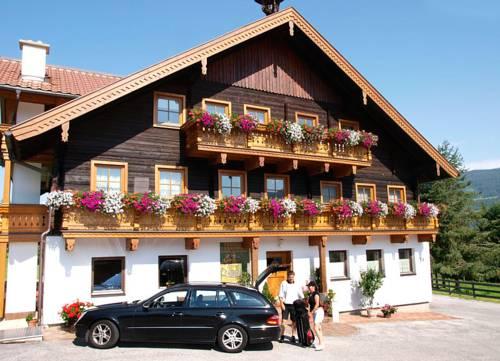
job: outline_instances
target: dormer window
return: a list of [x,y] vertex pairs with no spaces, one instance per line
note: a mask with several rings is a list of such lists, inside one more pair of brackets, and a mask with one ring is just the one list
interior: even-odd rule
[[178,127],[184,123],[185,117],[185,97],[182,95],[167,93],[162,93],[156,92],[154,99],[155,104],[154,109],[154,125],[161,127]]

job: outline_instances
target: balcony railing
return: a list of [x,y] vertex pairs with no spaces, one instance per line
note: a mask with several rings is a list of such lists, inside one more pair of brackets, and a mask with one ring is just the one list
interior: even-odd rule
[[42,233],[48,229],[48,207],[41,205],[20,205],[13,204],[0,206],[1,235],[8,235],[9,240],[28,241],[38,241]]
[[419,215],[408,222],[401,218],[390,216],[381,219],[365,216],[342,220],[334,216],[330,211],[324,212],[317,216],[306,216],[297,214],[291,217],[275,219],[266,212],[260,211],[253,215],[246,215],[232,216],[219,211],[208,217],[198,217],[182,215],[173,211],[162,217],[153,215],[135,215],[132,210],[117,216],[109,216],[78,209],[65,209],[63,217],[62,229],[63,233],[112,233],[118,238],[121,233],[134,234],[138,237],[152,237],[175,236],[176,234],[180,237],[190,234],[224,233],[237,234],[262,233],[262,235],[284,232],[319,232],[327,234],[357,233],[362,234],[382,233],[386,234],[399,233],[437,233],[438,224],[437,219],[429,219]]
[[371,151],[360,145],[352,147],[338,144],[328,141],[310,145],[304,144],[288,144],[279,136],[269,131],[263,126],[257,127],[250,135],[236,130],[227,136],[221,135],[212,129],[206,129],[193,122],[189,122],[183,126],[186,136],[186,148],[189,154],[196,156],[202,156],[208,153],[223,154],[230,154],[237,158],[247,158],[253,156],[261,156],[267,158],[300,160],[302,161],[344,164],[362,166],[370,166],[372,159]]

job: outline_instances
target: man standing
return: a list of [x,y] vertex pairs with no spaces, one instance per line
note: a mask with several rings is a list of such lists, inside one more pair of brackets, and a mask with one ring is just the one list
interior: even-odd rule
[[281,333],[280,342],[284,342],[285,330],[285,322],[288,321],[289,315],[292,322],[292,331],[291,342],[294,343],[296,342],[296,325],[295,312],[293,304],[296,300],[304,298],[303,290],[299,285],[294,282],[295,273],[290,270],[287,273],[287,280],[283,281],[280,286],[279,298],[280,298],[282,310],[282,316]]

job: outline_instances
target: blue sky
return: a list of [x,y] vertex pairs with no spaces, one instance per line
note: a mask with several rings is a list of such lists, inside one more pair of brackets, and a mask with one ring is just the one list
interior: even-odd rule
[[[284,0],[283,7],[294,6],[420,131],[435,145],[446,139],[458,146],[470,169],[500,167],[500,147],[498,140],[500,129],[500,0],[415,0],[411,1],[391,0]],[[259,7],[253,0],[183,0],[144,1],[120,0],[50,1],[4,0],[2,6],[3,17],[0,26],[0,56],[20,58],[17,41],[22,38],[44,41],[52,45],[48,63],[126,75],[262,17]]]

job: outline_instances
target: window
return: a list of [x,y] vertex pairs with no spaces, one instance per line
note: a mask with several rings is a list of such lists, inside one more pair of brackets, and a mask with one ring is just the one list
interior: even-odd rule
[[283,198],[288,196],[289,192],[289,176],[265,175],[265,191],[267,198]]
[[260,298],[258,294],[253,295],[248,293],[235,291],[231,291],[231,296],[234,306],[239,307],[258,307],[267,306],[266,302],[262,299]]
[[118,257],[114,258],[92,258],[92,294],[106,294],[111,293],[124,294],[124,271],[125,261],[124,257]]
[[258,121],[258,122],[263,124],[268,122],[271,118],[271,112],[270,108],[257,106],[249,105],[245,104],[244,107],[244,114],[247,114],[251,116]]
[[329,251],[329,257],[331,265],[332,274],[332,278],[338,279],[349,278],[348,272],[348,268],[347,251]]
[[158,266],[159,268],[159,287],[169,287],[176,284],[183,283],[187,283],[187,256],[159,256]]
[[383,273],[384,271],[383,266],[383,262],[382,251],[380,250],[368,250],[366,251],[367,263],[367,269],[373,269],[378,272]]
[[229,171],[225,170],[223,171],[219,171],[219,198],[234,196],[246,195],[246,173],[239,171]]
[[110,191],[127,192],[127,177],[128,167],[127,163],[100,161],[91,161],[91,191]]
[[183,167],[169,166],[161,166],[157,165],[155,168],[155,185],[156,193],[165,198],[170,198],[176,195],[183,193],[187,193],[187,168]]
[[228,116],[232,115],[231,114],[231,103],[226,101],[217,100],[211,99],[203,99],[202,104],[202,108],[209,113],[216,114],[224,114]]
[[304,125],[313,126],[318,125],[318,116],[314,114],[302,113],[297,112],[296,115],[296,122],[302,125]]
[[183,307],[187,294],[187,290],[176,290],[174,291],[167,292],[162,295],[151,302],[151,308],[160,308],[179,307]]
[[248,272],[248,266],[250,261],[249,254],[249,249],[242,246],[241,242],[220,242],[220,262],[221,282],[234,283],[238,283],[240,280],[244,272]]
[[204,290],[198,289],[192,291],[190,296],[189,307],[194,308],[202,308],[229,307],[230,305],[229,300],[225,291],[219,290]]
[[388,186],[388,203],[406,202],[406,190],[404,186]]
[[166,93],[155,93],[154,100],[154,124],[157,126],[178,126],[184,123],[185,117],[185,97],[181,95]]
[[366,184],[356,183],[356,193],[357,201],[360,202],[366,202],[374,200],[376,200],[376,188],[374,184]]
[[341,199],[342,197],[342,184],[339,182],[324,181],[320,181],[321,193],[321,202],[323,203],[327,203],[331,201]]
[[339,121],[339,127],[340,129],[359,130],[359,123],[356,121],[341,119]]
[[415,273],[414,266],[414,262],[413,249],[400,249],[398,250],[399,256],[400,274],[403,275],[413,274]]

